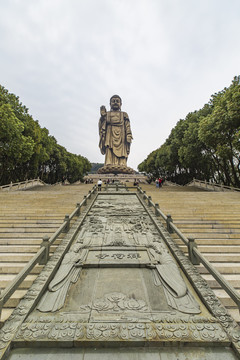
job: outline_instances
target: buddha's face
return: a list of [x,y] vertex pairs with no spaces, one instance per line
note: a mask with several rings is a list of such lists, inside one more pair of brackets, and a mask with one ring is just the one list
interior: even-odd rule
[[117,97],[113,97],[112,99],[111,97],[110,104],[111,110],[117,111],[121,109],[121,99]]

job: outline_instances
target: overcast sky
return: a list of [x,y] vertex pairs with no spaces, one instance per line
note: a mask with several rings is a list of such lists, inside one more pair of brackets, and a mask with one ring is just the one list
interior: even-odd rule
[[137,170],[137,165],[145,159],[149,153],[162,145],[179,119],[184,118],[189,112],[200,109],[209,100],[211,95],[230,85],[234,76],[240,74],[240,0],[234,0],[0,0],[0,84],[19,97],[21,102],[29,108],[29,113],[57,139],[58,143],[71,152],[85,156],[92,162],[104,162],[104,156],[100,154],[98,134],[99,107],[104,104],[109,110],[109,99],[114,94],[120,95],[123,101],[122,110],[129,114],[134,139],[127,165]]

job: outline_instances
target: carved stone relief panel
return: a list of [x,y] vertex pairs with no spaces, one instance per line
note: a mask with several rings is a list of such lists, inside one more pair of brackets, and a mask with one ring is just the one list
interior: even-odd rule
[[54,341],[58,340],[71,341],[76,344],[86,341],[135,341],[144,340],[148,341],[193,342],[210,343],[214,341],[224,344],[229,344],[228,336],[222,327],[203,305],[185,277],[164,242],[147,212],[141,204],[135,194],[129,194],[99,194],[78,233],[75,240],[56,272],[41,300],[33,312],[29,315],[19,331],[16,341],[32,341],[33,337],[37,341]]
[[[144,301],[149,302],[149,298],[154,299],[155,303],[166,303],[167,305],[157,311],[174,310],[178,312],[190,314],[201,314],[200,306],[183,279],[178,267],[144,208],[134,194],[129,196],[100,194],[91,209],[78,235],[74,244],[64,258],[48,288],[37,307],[40,312],[56,312],[63,308],[67,298],[76,298],[74,291],[81,294],[83,268],[99,267],[98,280],[92,283],[92,289],[100,283],[104,293],[97,297],[104,299],[105,295],[113,292],[117,293],[124,283],[124,288],[119,292],[131,299],[131,294],[137,289],[136,285],[140,281],[138,288],[139,292],[146,295],[146,285],[144,279],[143,271],[133,269],[133,267],[147,267],[151,274],[147,284],[149,293]],[[77,307],[87,305],[89,310],[90,305],[83,301],[80,296]],[[72,310],[77,312],[76,303],[74,299]],[[71,301],[67,300],[69,311],[71,311]],[[110,284],[114,282],[114,289],[110,289]],[[97,295],[93,291],[92,302]],[[157,298],[153,294],[160,291]],[[105,271],[102,267],[111,267]],[[130,281],[134,273],[134,282]],[[149,312],[154,311],[149,305]],[[148,318],[153,319],[149,314]]]
[[120,247],[113,246],[115,247],[102,247],[101,249],[93,248],[89,249],[88,255],[85,262],[84,266],[116,266],[116,267],[137,265],[137,266],[150,264],[151,260],[147,249],[140,248],[134,248],[136,249],[125,247]]

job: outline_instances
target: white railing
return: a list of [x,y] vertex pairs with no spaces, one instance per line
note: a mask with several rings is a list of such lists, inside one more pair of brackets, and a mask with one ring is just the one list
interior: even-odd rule
[[195,179],[194,179],[189,183],[184,186],[194,186],[202,188],[206,190],[213,191],[240,191],[240,188],[237,188],[220,184],[212,183],[206,182],[208,181],[203,181]]
[[174,182],[167,180],[165,180],[164,184],[167,186],[178,186],[182,187],[183,185],[178,184]]
[[0,186],[0,191],[9,191],[24,190],[31,187],[41,185],[39,186],[45,185],[49,185],[45,183],[40,179],[38,177],[37,179],[29,180],[21,181],[23,182],[12,183]]

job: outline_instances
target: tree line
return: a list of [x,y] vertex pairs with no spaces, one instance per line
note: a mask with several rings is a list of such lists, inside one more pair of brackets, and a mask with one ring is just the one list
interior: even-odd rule
[[91,164],[92,166],[90,172],[92,174],[96,174],[99,168],[103,167],[104,165],[104,163],[93,163]]
[[67,179],[71,182],[83,179],[84,174],[91,169],[91,164],[85,157],[68,152],[63,146],[59,145],[54,137],[50,135],[48,130],[40,126],[38,122],[30,115],[26,106],[19,101],[19,97],[8,92],[4,87],[0,85],[0,186],[12,182],[22,181],[39,177],[44,181],[48,183],[55,183]]
[[225,88],[221,91],[212,95],[208,103],[204,105],[202,109],[189,113],[186,118],[178,121],[163,145],[149,154],[145,160],[137,166],[139,171],[147,173],[154,178],[163,176],[170,180],[181,184],[185,184],[189,182],[194,178],[236,187],[240,187],[240,76],[236,76],[229,87]]

